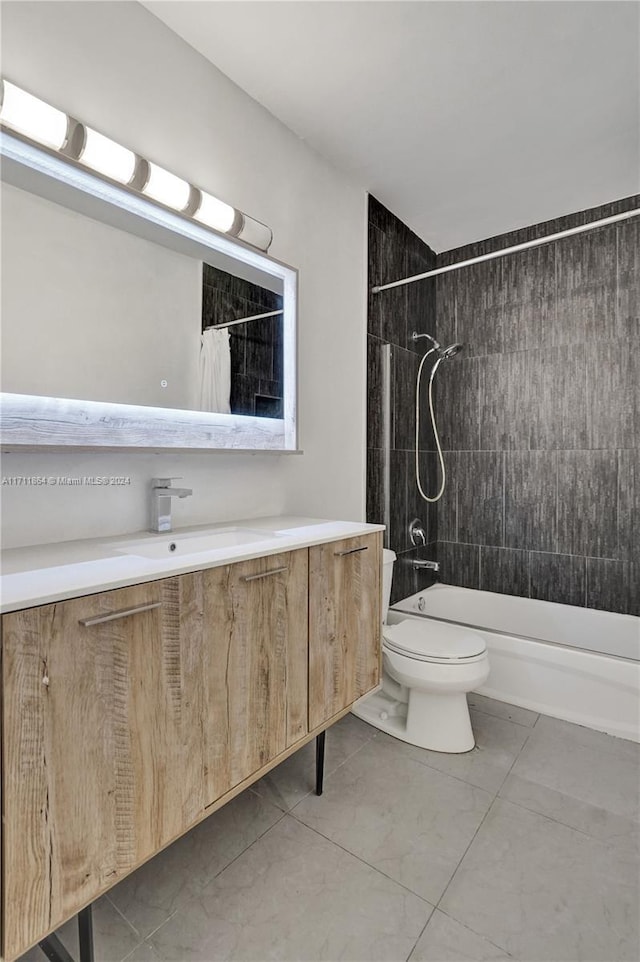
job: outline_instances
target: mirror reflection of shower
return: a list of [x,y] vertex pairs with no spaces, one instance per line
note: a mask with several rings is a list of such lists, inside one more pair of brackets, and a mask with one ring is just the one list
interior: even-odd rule
[[[432,345],[422,358],[418,369],[416,387],[416,429],[415,462],[417,487],[422,498],[429,503],[435,503],[442,497],[446,484],[446,475],[444,461],[438,433],[434,410],[433,397],[433,383],[436,372],[443,360],[447,360],[455,356],[465,346],[460,343],[454,343],[444,348],[430,334],[414,332],[411,337],[414,342],[422,338],[427,339]],[[434,497],[430,497],[423,488],[420,475],[420,450],[419,446],[420,432],[420,388],[422,373],[427,358],[434,354],[438,355],[432,366],[429,379],[428,396],[429,411],[439,459],[441,475],[441,483],[438,492]]]

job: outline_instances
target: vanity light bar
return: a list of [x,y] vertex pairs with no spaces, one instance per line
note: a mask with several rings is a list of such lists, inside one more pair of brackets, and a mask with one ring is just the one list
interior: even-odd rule
[[274,235],[269,227],[177,176],[154,162],[149,161],[90,127],[18,87],[5,79],[0,79],[0,125],[45,148],[59,152],[64,158],[87,167],[97,174],[135,191],[147,198],[219,232],[238,238],[254,248],[267,252]]

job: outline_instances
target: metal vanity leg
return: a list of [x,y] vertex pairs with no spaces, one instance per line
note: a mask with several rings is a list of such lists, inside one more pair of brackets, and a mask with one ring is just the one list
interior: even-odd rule
[[92,919],[92,908],[90,904],[78,914],[79,946],[79,962],[94,962],[93,922]]
[[73,962],[72,957],[55,933],[50,935],[39,943],[40,948],[50,962]]
[[[90,905],[78,914],[79,948],[80,953],[78,962],[94,962],[93,928],[92,921],[92,909]],[[40,948],[50,962],[74,962],[72,957],[56,934],[53,933],[39,943]]]
[[324,731],[316,736],[316,795],[318,796],[322,795],[323,791],[324,760],[325,748],[325,738],[326,732]]

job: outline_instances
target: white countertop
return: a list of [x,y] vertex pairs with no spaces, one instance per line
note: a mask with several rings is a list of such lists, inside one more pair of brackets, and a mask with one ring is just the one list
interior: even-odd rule
[[[314,519],[292,516],[276,516],[176,529],[169,533],[140,532],[116,537],[80,540],[10,549],[0,552],[0,609],[3,613],[59,601],[70,598],[133,585],[181,574],[384,530],[384,525]],[[172,554],[158,559],[123,552],[123,547],[134,541],[147,544],[175,541],[179,548],[181,539],[209,533],[223,532],[231,528],[244,528],[263,533],[265,538],[236,546]]]

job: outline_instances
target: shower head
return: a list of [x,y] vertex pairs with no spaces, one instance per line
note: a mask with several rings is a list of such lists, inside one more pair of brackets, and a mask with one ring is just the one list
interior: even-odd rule
[[443,349],[440,349],[439,352],[440,358],[444,359],[448,359],[453,357],[463,349],[464,345],[461,343],[454,343]]

